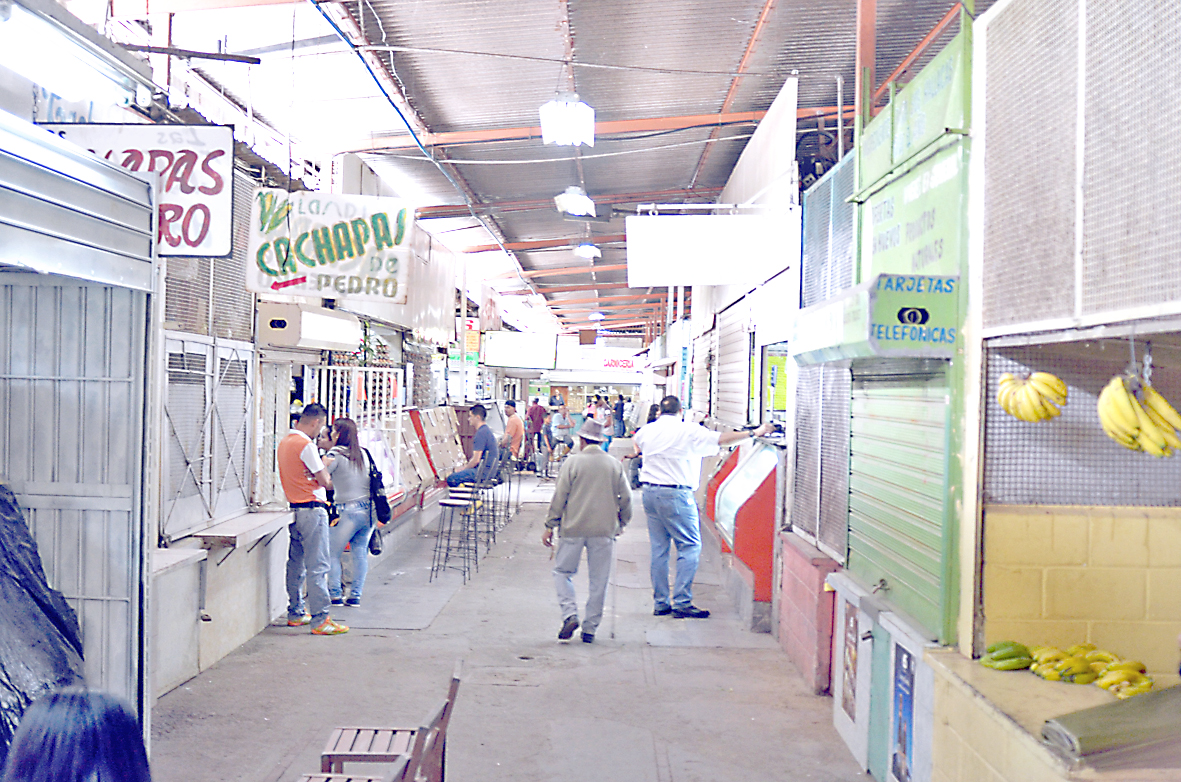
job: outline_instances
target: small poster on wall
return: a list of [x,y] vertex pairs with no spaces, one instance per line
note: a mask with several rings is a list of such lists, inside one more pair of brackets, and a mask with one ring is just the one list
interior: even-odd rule
[[910,782],[913,759],[913,698],[915,675],[915,661],[913,655],[899,644],[895,646],[893,721],[894,728],[892,741],[891,764],[892,778],[898,782]]
[[845,623],[843,641],[843,651],[842,668],[843,668],[841,701],[842,707],[850,719],[856,722],[856,697],[858,646],[859,641],[857,608],[853,603],[845,602]]

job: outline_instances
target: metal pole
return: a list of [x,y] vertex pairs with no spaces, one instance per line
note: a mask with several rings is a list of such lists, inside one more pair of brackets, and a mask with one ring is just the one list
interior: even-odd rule
[[843,77],[840,73],[836,75],[837,114],[838,161],[843,158],[844,152],[843,119]]
[[468,315],[467,300],[467,282],[468,264],[466,254],[461,253],[462,276],[461,289],[461,322],[462,326],[460,337],[459,351],[461,382],[461,402],[467,403],[467,367],[466,354],[468,329],[467,324]]

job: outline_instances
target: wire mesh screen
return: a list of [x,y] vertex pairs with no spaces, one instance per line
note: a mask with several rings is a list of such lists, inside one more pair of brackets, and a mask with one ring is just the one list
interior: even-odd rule
[[168,353],[166,420],[166,430],[168,434],[168,482],[165,499],[166,506],[200,495],[206,479],[206,443],[204,422],[206,418],[208,357],[205,352],[174,351]]
[[790,514],[791,529],[817,541],[819,532],[818,513],[820,502],[820,484],[821,388],[823,368],[819,366],[800,367],[797,378],[796,399],[796,440],[792,506]]
[[824,550],[843,564],[846,556],[848,525],[851,376],[849,369],[826,364],[823,368],[820,420],[820,493],[818,531],[818,540]]
[[828,264],[833,176],[827,175],[803,194],[803,265],[801,307],[808,307],[828,299],[825,282],[825,269]]
[[854,244],[854,206],[844,200],[852,194],[855,181],[854,156],[849,154],[803,196],[804,211],[803,270],[801,306],[808,307],[825,301],[854,284],[855,249]]
[[250,475],[247,465],[247,451],[250,438],[251,387],[248,381],[249,354],[219,358],[218,377],[215,381],[215,417],[211,434],[214,444],[214,457],[211,463],[216,500],[214,516],[219,517],[248,507],[250,494]]
[[254,294],[246,290],[243,282],[246,277],[249,224],[253,199],[257,186],[253,180],[239,172],[234,172],[232,253],[229,257],[212,259],[212,298],[214,305],[212,314],[213,332],[217,337],[246,341],[252,340],[254,320]]
[[[1102,340],[1087,342],[991,349],[987,353],[987,396],[985,400],[984,501],[991,504],[1181,506],[1181,457],[1158,459],[1141,452],[1130,451],[1111,440],[1101,429],[1096,410],[1097,396],[1111,378],[1127,369],[1129,352],[1126,340]],[[1068,399],[1061,416],[1046,422],[1027,423],[1004,413],[996,400],[999,377],[1006,372],[1020,375],[1042,370],[1059,376],[1069,386]],[[1181,403],[1181,349],[1172,349],[1176,363],[1156,367],[1152,376],[1153,385],[1168,399]],[[1159,359],[1169,355],[1168,349],[1154,344],[1153,352]]]
[[259,392],[261,427],[259,435],[257,494],[254,500],[261,505],[285,501],[279,479],[277,463],[277,444],[289,431],[289,407],[291,379],[291,364],[265,362],[260,364],[261,388]]
[[[1019,0],[1010,4],[988,28],[987,51],[984,255],[982,303],[985,327],[1067,316],[1074,314],[1075,143],[1077,0]],[[1111,80],[1123,80],[1123,67],[1113,67],[1104,83],[1113,100],[1126,99],[1126,89],[1112,87]],[[1054,116],[1052,133],[1033,130],[1028,119],[1035,116]]]
[[1131,13],[1118,3],[1087,1],[1083,250],[1083,313],[1093,313],[1181,300],[1181,279],[1174,260],[1181,251],[1181,209],[1174,189],[1181,176],[1181,151],[1173,144],[1150,143],[1155,132],[1146,126],[1143,109],[1127,96],[1153,94],[1153,127],[1170,128],[1181,122],[1181,83],[1161,76],[1181,70],[1181,7],[1174,3],[1148,3]]
[[175,257],[166,259],[165,294],[165,325],[166,329],[202,335],[209,335],[209,305],[212,259],[200,257]]

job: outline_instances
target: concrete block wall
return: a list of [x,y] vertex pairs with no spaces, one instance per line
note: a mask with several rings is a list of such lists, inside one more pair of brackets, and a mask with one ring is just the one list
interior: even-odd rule
[[839,569],[839,564],[796,534],[780,532],[779,543],[781,566],[778,604],[779,608],[778,641],[813,691],[818,694],[828,693],[831,684],[832,640],[836,592],[826,591],[825,580],[827,575]]
[[1142,660],[1153,673],[1170,673],[1176,671],[1178,635],[1181,625],[1181,508],[1050,506],[986,506],[984,514],[984,605],[986,642],[1011,638],[1032,644],[1069,645],[1087,640],[1122,656]]
[[1057,782],[1068,779],[1065,767],[1042,748],[1034,737],[967,685],[939,666],[934,666],[934,726],[932,740],[932,782]]

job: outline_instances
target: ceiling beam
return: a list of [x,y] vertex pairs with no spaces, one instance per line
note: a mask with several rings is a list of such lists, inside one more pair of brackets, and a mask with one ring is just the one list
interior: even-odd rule
[[[504,243],[504,249],[511,251],[522,251],[561,247],[568,247],[572,249],[580,243],[606,244],[626,241],[626,235],[610,235],[578,239],[579,238],[567,238],[531,241],[511,242]],[[500,245],[492,244],[488,245],[481,245],[468,248],[463,252],[470,253],[490,252],[501,249]]]
[[[733,104],[741,79],[745,74],[752,56],[757,48],[760,39],[769,17],[776,4],[776,0],[765,0],[761,13],[753,29],[730,86],[722,105],[721,114],[727,114]],[[698,181],[712,150],[717,144],[707,143],[702,151],[694,173],[690,181],[691,186]],[[716,127],[710,134],[710,139],[716,141],[720,135],[720,127]]]
[[499,292],[499,295],[532,295],[536,293],[546,294],[551,293],[574,292],[590,291],[610,289],[626,289],[632,287],[625,283],[606,283],[560,286],[544,286],[537,282],[537,290],[529,289],[516,289]]
[[293,0],[114,0],[111,11],[113,17],[120,18],[142,19],[151,14],[175,13],[193,11],[215,10],[266,5],[294,4]]
[[648,324],[652,320],[640,319],[635,320],[621,321],[597,321],[571,322],[562,324],[562,328],[574,330],[582,328],[593,328],[606,325],[612,328],[618,328],[630,326],[640,326]]
[[[586,274],[598,272],[626,270],[628,264],[613,264],[594,266],[563,267],[551,269],[539,269],[522,271],[522,276],[529,278],[541,276],[560,276],[576,274]],[[516,272],[501,274],[500,276],[516,276]]]
[[562,302],[550,302],[549,305],[557,315],[570,315],[583,312],[589,313],[612,310],[625,310],[638,311],[656,309],[667,307],[664,301],[627,304],[615,304],[589,307],[585,305],[574,305],[574,309],[558,309]]
[[[595,138],[618,134],[642,132],[659,132],[729,124],[756,123],[766,115],[765,111],[725,112],[718,114],[690,115],[595,122]],[[541,140],[541,126],[506,128],[430,133],[419,138],[426,147],[536,139]],[[376,152],[412,148],[417,146],[411,138],[399,135],[373,138],[366,144],[347,151],[355,152]]]
[[664,300],[666,297],[664,293],[658,294],[647,294],[616,296],[602,296],[560,300],[549,300],[548,303],[552,305],[570,305],[603,302],[619,302],[633,300]]
[[[670,201],[692,198],[712,198],[721,192],[722,187],[709,187],[707,188],[680,188],[643,192],[607,194],[596,194],[591,197],[599,205],[608,205]],[[493,212],[499,213],[506,212],[546,210],[556,210],[552,197],[538,199],[493,201],[474,205],[479,213]],[[450,204],[436,206],[422,207],[416,210],[416,218],[420,220],[445,218],[466,217],[471,215],[465,204]]]

